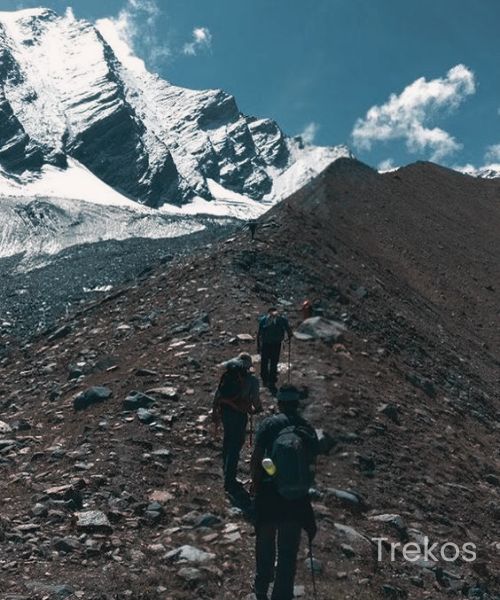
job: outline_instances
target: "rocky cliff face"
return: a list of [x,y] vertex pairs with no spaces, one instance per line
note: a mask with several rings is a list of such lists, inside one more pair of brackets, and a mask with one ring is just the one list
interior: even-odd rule
[[256,200],[275,198],[283,187],[274,185],[292,167],[302,162],[299,170],[309,176],[314,175],[336,158],[350,153],[345,147],[317,149],[304,148],[301,140],[287,138],[273,120],[249,118],[241,114],[234,98],[221,90],[195,91],[177,87],[148,72],[141,61],[123,61],[105,39],[106,32],[85,21],[75,19],[71,12],[62,17],[47,9],[32,9],[9,13],[0,11],[0,166],[9,173],[28,169],[37,171],[44,163],[65,168],[68,158],[76,159],[102,180],[120,192],[142,203],[157,207],[166,203],[185,204],[195,197],[212,198],[207,180],[212,180],[226,188]]

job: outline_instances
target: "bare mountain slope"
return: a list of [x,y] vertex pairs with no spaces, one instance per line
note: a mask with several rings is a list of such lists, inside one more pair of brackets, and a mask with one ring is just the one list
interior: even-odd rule
[[[66,327],[19,350],[11,347],[0,372],[3,418],[13,430],[0,436],[3,475],[0,561],[5,598],[55,596],[59,584],[87,599],[247,599],[253,566],[253,530],[231,510],[221,491],[220,444],[211,440],[207,415],[218,374],[216,363],[254,345],[237,335],[255,332],[257,315],[273,302],[287,306],[294,327],[300,322],[299,304],[307,297],[320,300],[325,315],[348,326],[343,340],[335,344],[296,341],[292,347],[293,381],[310,389],[305,414],[334,437],[335,448],[318,462],[317,483],[323,497],[314,504],[320,529],[314,546],[323,569],[317,580],[321,598],[465,598],[487,600],[500,599],[500,557],[498,553],[500,501],[498,358],[497,332],[487,325],[498,315],[489,294],[497,294],[499,243],[494,234],[499,219],[498,182],[476,181],[424,163],[382,176],[357,161],[342,160],[263,219],[255,244],[241,234],[155,270],[150,276],[67,319]],[[398,550],[393,563],[385,550],[380,564],[368,538],[383,537],[390,541],[421,541],[427,535],[433,543],[476,544],[477,561],[404,562]],[[79,413],[73,410],[73,396],[93,385],[109,386],[112,397]],[[209,553],[205,562],[178,564],[172,551],[187,544]],[[94,528],[78,524],[76,511],[101,510],[110,522]],[[133,402],[122,404],[134,389],[149,394],[142,410],[133,410]],[[302,554],[297,579],[311,595]],[[272,399],[264,392],[265,406],[272,410]]]

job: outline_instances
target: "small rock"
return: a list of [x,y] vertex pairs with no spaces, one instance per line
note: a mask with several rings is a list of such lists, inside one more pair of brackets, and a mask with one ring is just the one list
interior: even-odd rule
[[323,566],[321,561],[315,558],[312,559],[308,558],[305,561],[305,565],[308,570],[311,571],[311,570],[315,573],[321,573],[323,570]]
[[437,392],[434,383],[428,378],[422,376],[415,372],[406,375],[406,379],[416,387],[422,390],[425,394],[431,398],[435,398]]
[[153,451],[151,454],[154,458],[170,462],[172,459],[172,454],[170,450],[164,448]]
[[135,370],[135,375],[141,377],[155,377],[159,374],[157,372],[149,369],[143,368],[139,368]]
[[64,600],[71,597],[74,593],[74,589],[70,586],[65,584],[61,585],[56,585],[48,584],[40,582],[28,582],[24,584],[28,590],[36,594],[40,594],[49,595],[50,598],[56,600]]
[[194,334],[200,334],[205,332],[209,330],[210,326],[210,318],[208,314],[202,313],[199,317],[192,322],[189,328],[189,331]]
[[161,504],[165,504],[175,499],[175,496],[169,492],[168,491],[156,490],[149,496],[149,500],[152,502],[157,502]]
[[378,412],[383,414],[389,418],[392,421],[398,425],[400,425],[400,419],[399,410],[397,406],[393,404],[389,403],[383,403],[377,408]]
[[179,396],[177,388],[169,386],[160,387],[151,389],[145,392],[154,396],[158,396],[162,399],[169,400],[173,401],[178,400]]
[[358,544],[371,546],[371,542],[370,539],[353,528],[352,527],[337,523],[335,523],[334,526],[336,534],[340,537],[344,538],[352,544],[356,545]]
[[191,567],[183,567],[177,572],[177,576],[189,583],[196,583],[202,581],[205,577],[203,572],[198,569]]
[[71,333],[72,329],[70,325],[68,324],[59,328],[53,333],[48,337],[48,341],[51,342],[62,338],[66,336]]
[[386,584],[382,586],[382,592],[384,597],[393,600],[397,600],[407,598],[408,594],[405,590]]
[[137,416],[139,420],[143,423],[148,424],[152,423],[155,419],[155,416],[148,410],[144,408],[139,408],[137,411]]
[[369,517],[370,520],[386,523],[394,528],[399,534],[402,541],[407,541],[408,536],[407,528],[400,515],[394,514],[382,514]]
[[76,526],[82,530],[97,531],[105,533],[110,533],[112,530],[110,523],[106,514],[101,511],[85,511],[85,512],[76,512],[77,521]]
[[54,548],[59,552],[66,553],[70,553],[79,550],[80,546],[80,542],[77,539],[69,537],[59,539],[54,540]]
[[12,428],[6,423],[2,421],[0,421],[0,434],[8,434],[12,432]]
[[488,474],[487,476],[486,474],[485,481],[488,483],[496,487],[500,486],[500,480],[498,476],[494,474]]
[[340,548],[341,548],[342,553],[348,558],[353,558],[357,555],[356,554],[355,550],[350,545],[346,544],[341,544]]
[[81,393],[76,396],[73,401],[74,411],[83,410],[94,404],[100,403],[106,401],[112,396],[112,392],[109,388],[101,386],[96,386],[90,388],[84,392]]
[[254,341],[254,337],[250,334],[246,334],[244,333],[242,334],[237,334],[237,336],[236,336],[239,341],[246,342],[250,342]]
[[167,553],[166,558],[173,561],[182,562],[203,563],[214,559],[216,554],[209,553],[189,545],[184,545]]
[[140,392],[134,391],[129,394],[126,399],[122,403],[124,410],[137,410],[141,408],[148,408],[154,404],[155,400],[149,396]]
[[217,516],[210,513],[208,513],[200,516],[196,522],[193,528],[208,527],[213,527],[222,524],[222,520]]
[[326,492],[327,497],[333,496],[339,500],[343,505],[349,508],[355,512],[364,512],[370,509],[366,502],[361,495],[356,492],[352,491],[339,490],[334,488],[328,488]]

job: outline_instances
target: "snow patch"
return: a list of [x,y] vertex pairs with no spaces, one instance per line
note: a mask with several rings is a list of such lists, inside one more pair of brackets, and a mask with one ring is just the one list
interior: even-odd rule
[[233,218],[241,220],[251,220],[259,217],[273,206],[273,202],[259,202],[238,193],[225,188],[213,180],[207,178],[207,183],[214,200],[207,200],[198,196],[188,203],[180,207],[167,204],[163,205],[160,209],[162,213],[187,216],[206,215],[217,217]]
[[336,160],[342,157],[347,157],[352,158],[352,154],[346,146],[329,147],[308,146],[302,147],[293,140],[289,142],[291,152],[292,162],[291,166],[281,173],[274,168],[269,166],[268,171],[274,181],[272,190],[264,199],[275,203],[286,198],[296,192],[324,170]]
[[453,169],[459,172],[475,177],[489,179],[493,179],[500,178],[500,163],[494,163],[486,165],[480,167],[476,167],[470,164],[465,165],[461,166],[454,166]]
[[25,172],[18,178],[8,174],[0,168],[0,188],[2,195],[16,197],[48,197],[81,200],[95,204],[126,207],[141,212],[152,211],[127,198],[106,184],[80,163],[73,159],[68,159],[68,169],[62,169],[49,165],[45,165],[39,174],[30,172]]

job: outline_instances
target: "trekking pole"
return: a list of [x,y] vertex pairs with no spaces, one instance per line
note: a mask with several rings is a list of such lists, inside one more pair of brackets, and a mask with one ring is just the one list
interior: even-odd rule
[[291,382],[291,339],[289,336],[288,343],[288,384],[292,383]]
[[309,548],[310,566],[311,574],[313,589],[313,596],[314,600],[318,600],[316,582],[314,566],[313,552],[312,545],[312,538],[309,534]]
[[252,448],[253,446],[253,414],[250,414],[250,422],[249,441],[249,447]]

